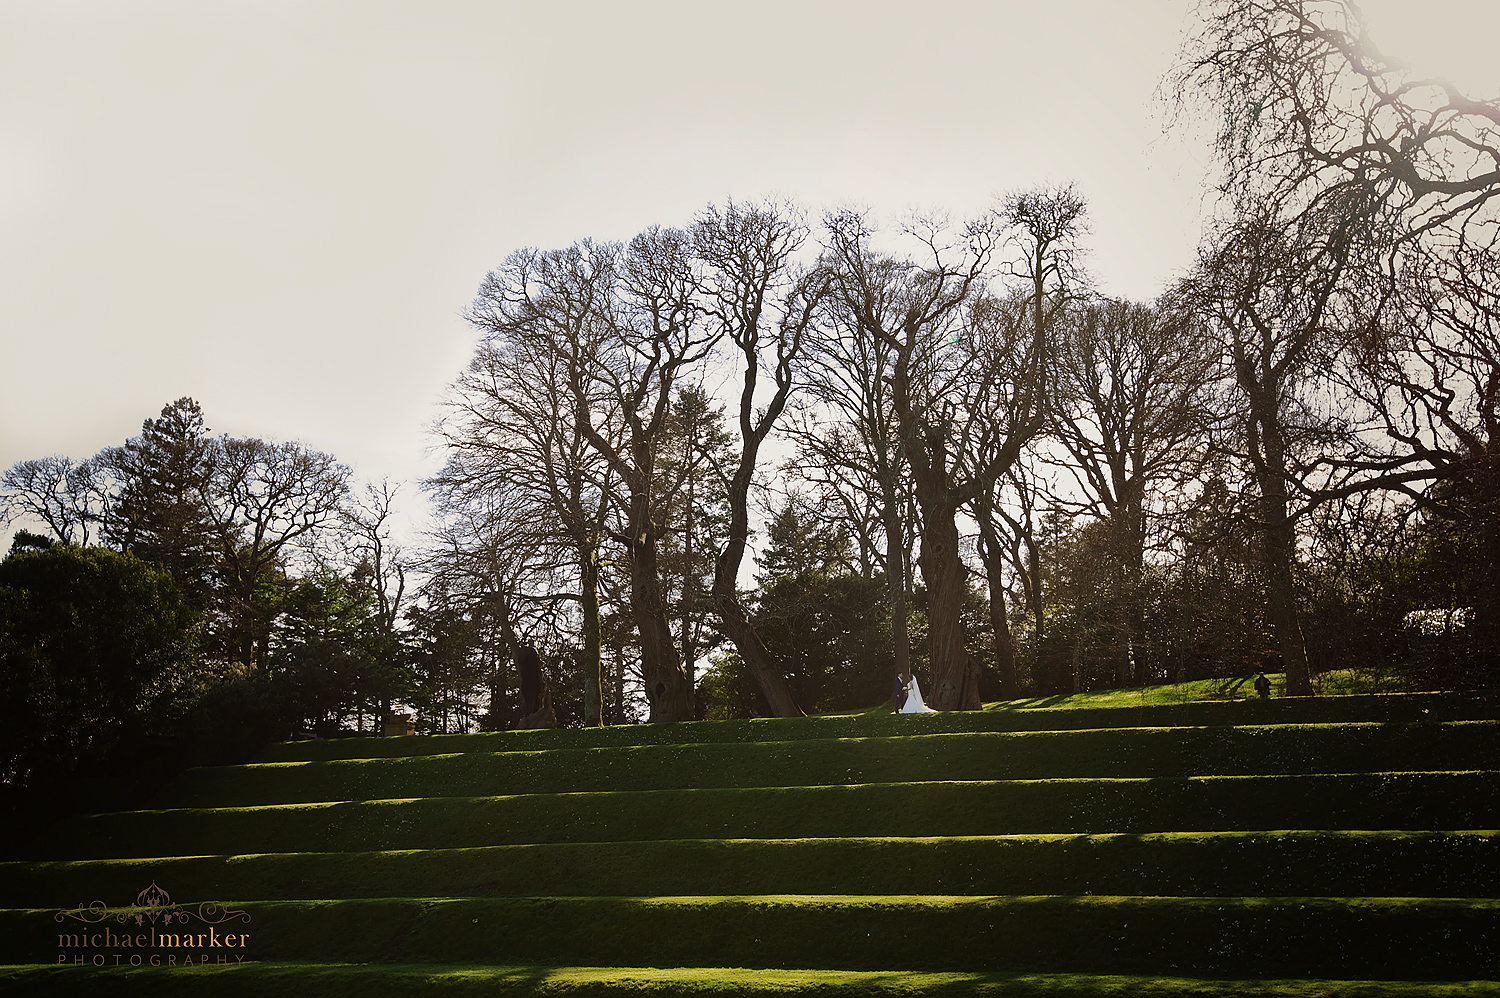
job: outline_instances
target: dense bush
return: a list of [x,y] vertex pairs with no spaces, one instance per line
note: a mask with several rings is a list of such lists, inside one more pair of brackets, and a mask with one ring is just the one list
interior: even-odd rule
[[10,714],[0,732],[0,780],[17,787],[34,784],[54,776],[86,771],[144,741],[173,734],[205,687],[206,678],[198,661],[199,621],[170,575],[129,555],[102,548],[81,548],[59,544],[45,549],[18,551],[0,563],[0,690]]

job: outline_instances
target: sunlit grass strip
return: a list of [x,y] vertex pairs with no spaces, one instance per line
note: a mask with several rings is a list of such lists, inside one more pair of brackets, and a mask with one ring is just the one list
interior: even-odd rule
[[1149,777],[1364,772],[1389,770],[1500,769],[1500,720],[1437,723],[1363,723],[1227,727],[1097,729],[1073,731],[955,733],[874,738],[631,746],[278,763],[190,770],[166,799],[166,807],[202,807],[415,797],[639,790],[1098,777]]
[[943,838],[741,839],[579,843],[348,853],[301,853],[0,864],[0,894],[6,907],[68,907],[83,899],[123,905],[152,879],[182,900],[534,895],[867,894],[1347,895],[1500,897],[1500,832],[1297,831],[1076,836],[1067,835]]
[[[1009,706],[1020,708],[1074,709],[1108,707],[1136,707],[1147,705],[1183,704],[1206,700],[1242,700],[1259,698],[1253,686],[1254,672],[1240,677],[1193,680],[1178,683],[1088,691],[1072,694],[1025,698],[1009,702]],[[1271,673],[1267,675],[1270,684],[1270,693],[1273,700],[1285,697],[1285,674]],[[1358,690],[1359,695],[1372,691]]]
[[1203,701],[1125,704],[1100,707],[1080,706],[1069,696],[1017,702],[1034,705],[1021,710],[1013,704],[993,704],[981,711],[961,711],[923,715],[898,715],[880,712],[785,719],[765,719],[473,734],[382,738],[370,737],[279,743],[266,748],[262,761],[283,761],[653,744],[774,741],[975,731],[1007,731],[1134,727],[1167,727],[1236,724],[1313,723],[1482,719],[1495,717],[1500,709],[1495,699],[1462,694],[1436,693],[1271,699],[1267,701]]
[[1271,998],[1489,998],[1500,995],[1500,982],[1419,982],[1355,980],[1210,980],[1194,978],[895,971],[837,971],[722,968],[550,967],[539,966],[317,965],[290,963],[254,963],[234,968],[102,970],[29,966],[0,966],[0,993],[35,994],[148,995],[158,998],[212,994],[216,998],[289,994],[316,995],[320,998],[366,998],[378,994],[438,994],[452,998],[533,995],[566,998],[618,998],[622,996],[713,996],[717,998],[780,998],[792,994],[832,998],[956,998],[973,995],[988,998]]
[[1471,772],[936,783],[445,798],[112,813],[75,819],[32,848],[34,859],[226,854],[252,852],[365,851],[535,843],[701,838],[776,838],[1262,830],[1327,828],[1435,830],[1500,827],[1500,772]]
[[[1257,697],[1253,684],[1254,672],[1239,677],[1207,679],[1144,687],[1089,691],[1062,697],[1035,698],[1010,702],[1013,706],[1022,707],[1041,703],[1060,708],[1131,706],[1182,703],[1207,699],[1253,699]],[[1394,669],[1372,670],[1345,669],[1326,672],[1312,676],[1314,693],[1326,696],[1404,695],[1404,678]],[[1271,698],[1285,697],[1285,675],[1280,673],[1268,673]]]
[[[246,954],[259,959],[346,962],[517,963],[662,967],[706,965],[859,970],[1000,971],[1035,973],[1144,974],[1167,972],[1198,976],[1349,977],[1468,980],[1500,978],[1500,953],[1492,944],[1500,930],[1500,900],[1289,897],[1285,898],[776,896],[727,897],[412,899],[229,903],[249,914]],[[0,960],[13,963],[31,956],[57,931],[49,910],[0,911]]]

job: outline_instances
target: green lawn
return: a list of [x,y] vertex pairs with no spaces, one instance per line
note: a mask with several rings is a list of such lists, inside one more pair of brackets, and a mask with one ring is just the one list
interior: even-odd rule
[[[1011,702],[983,710],[902,717],[880,710],[805,718],[406,738],[354,738],[274,746],[257,765],[195,769],[151,808],[72,818],[0,871],[0,992],[9,994],[566,995],[865,995],[1500,996],[1500,706],[1469,693],[1231,699],[1248,690],[1219,682]],[[238,967],[100,968],[51,965],[64,932],[81,929],[91,900],[125,904],[153,880],[187,906],[212,899],[249,917],[254,961]]]
[[1491,998],[1500,994],[1500,983],[1342,980],[1216,980],[1170,976],[1095,976],[1076,974],[1045,974],[708,968],[572,967],[462,965],[314,965],[265,962],[231,968],[133,969],[128,970],[21,966],[0,967],[0,994],[148,995],[157,998],[208,995],[220,998],[281,994],[327,998],[369,998],[373,995],[435,995],[451,998],[532,995],[583,998],[702,996],[717,998],[783,998],[792,994],[834,998],[954,998],[967,995],[988,998]]
[[[1194,702],[1256,698],[1253,673],[1228,679],[1209,679],[1125,689],[1101,690],[1068,695],[1030,698],[986,704],[988,710],[1040,709],[1073,709],[1190,703]],[[1388,671],[1350,669],[1329,671],[1314,677],[1314,692],[1323,696],[1345,696],[1406,693],[1400,676]],[[1273,699],[1285,696],[1285,674],[1267,673]]]
[[[1174,704],[1216,700],[1251,699],[1257,697],[1252,684],[1254,674],[1234,679],[1214,679],[1123,689],[1089,691],[1076,694],[1029,698],[990,704],[986,709],[994,710],[1035,709],[1073,710],[1090,708]],[[1273,699],[1285,696],[1285,674],[1268,674]]]

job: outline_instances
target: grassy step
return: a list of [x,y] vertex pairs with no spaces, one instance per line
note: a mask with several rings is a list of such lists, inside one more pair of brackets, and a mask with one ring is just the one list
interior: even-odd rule
[[1137,835],[592,842],[379,852],[259,854],[255,855],[0,864],[0,907],[63,907],[100,898],[124,903],[152,880],[178,896],[251,900],[378,897],[539,895],[582,896],[777,894],[1068,894],[1252,896],[1319,895],[1500,897],[1500,832],[1305,832],[1175,833]]
[[68,823],[36,853],[66,859],[0,866],[0,961],[47,964],[57,958],[59,910],[98,898],[126,902],[153,879],[178,899],[227,901],[250,917],[252,965],[230,968],[0,967],[0,993],[220,993],[374,994],[442,987],[455,994],[765,994],[797,990],[828,994],[1500,994],[1500,698],[1412,695],[1054,709],[1031,704],[915,717],[885,714],[436,737],[343,739],[272,746],[263,765],[192,771],[157,810],[96,815]]
[[1145,706],[1066,709],[1008,708],[1001,703],[981,711],[942,712],[925,715],[899,715],[879,712],[786,719],[763,719],[449,735],[381,738],[359,737],[279,743],[266,748],[261,761],[298,761],[477,752],[492,752],[655,744],[776,741],[988,731],[1063,730],[1105,728],[1428,721],[1500,719],[1500,697],[1444,693],[1395,695],[1289,698],[1260,701],[1209,701]]
[[1500,771],[1470,772],[972,782],[629,792],[397,800],[211,809],[175,809],[101,814],[68,821],[47,842],[34,844],[32,858],[108,858],[265,852],[364,851],[553,842],[630,841],[647,839],[971,835],[1297,829],[1447,830],[1500,828]]
[[718,968],[579,967],[458,965],[329,965],[265,962],[232,967],[108,969],[42,966],[0,966],[0,994],[148,995],[152,998],[211,995],[217,998],[238,998],[276,993],[323,998],[368,998],[372,995],[439,993],[450,998],[539,995],[567,998],[637,998],[642,994],[748,998],[781,997],[794,992],[830,998],[959,998],[1095,998],[1115,995],[1148,998],[1491,998],[1500,994],[1500,982],[1424,982],[1353,980],[1211,980],[1196,978],[897,971],[876,972]]
[[717,965],[854,970],[982,970],[1039,973],[1142,974],[1169,972],[1195,976],[1342,977],[1455,980],[1500,978],[1500,901],[1489,899],[1059,897],[855,897],[798,895],[741,897],[406,899],[231,903],[215,927],[195,920],[169,926],[57,923],[51,910],[0,910],[0,962],[30,960],[44,947],[69,956],[134,952],[117,941],[132,936],[150,952],[158,929],[175,935],[166,951],[195,956],[225,952],[213,944],[229,932],[230,958],[351,962],[539,962],[564,965],[679,966]]
[[1363,772],[1398,770],[1500,769],[1500,720],[1438,723],[1366,723],[1235,727],[1095,729],[1075,731],[958,733],[875,738],[632,746],[295,762],[195,769],[186,774],[163,802],[166,807],[212,807],[433,796],[477,796],[501,794],[975,780]]

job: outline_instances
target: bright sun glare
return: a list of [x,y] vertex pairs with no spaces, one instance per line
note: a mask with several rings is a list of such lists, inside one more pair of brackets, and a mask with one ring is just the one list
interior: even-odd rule
[[1495,45],[1500,28],[1500,4],[1494,0],[1355,0],[1364,14],[1373,41],[1386,55],[1409,64],[1421,74],[1447,78],[1470,96],[1478,98],[1500,98],[1500,56]]

